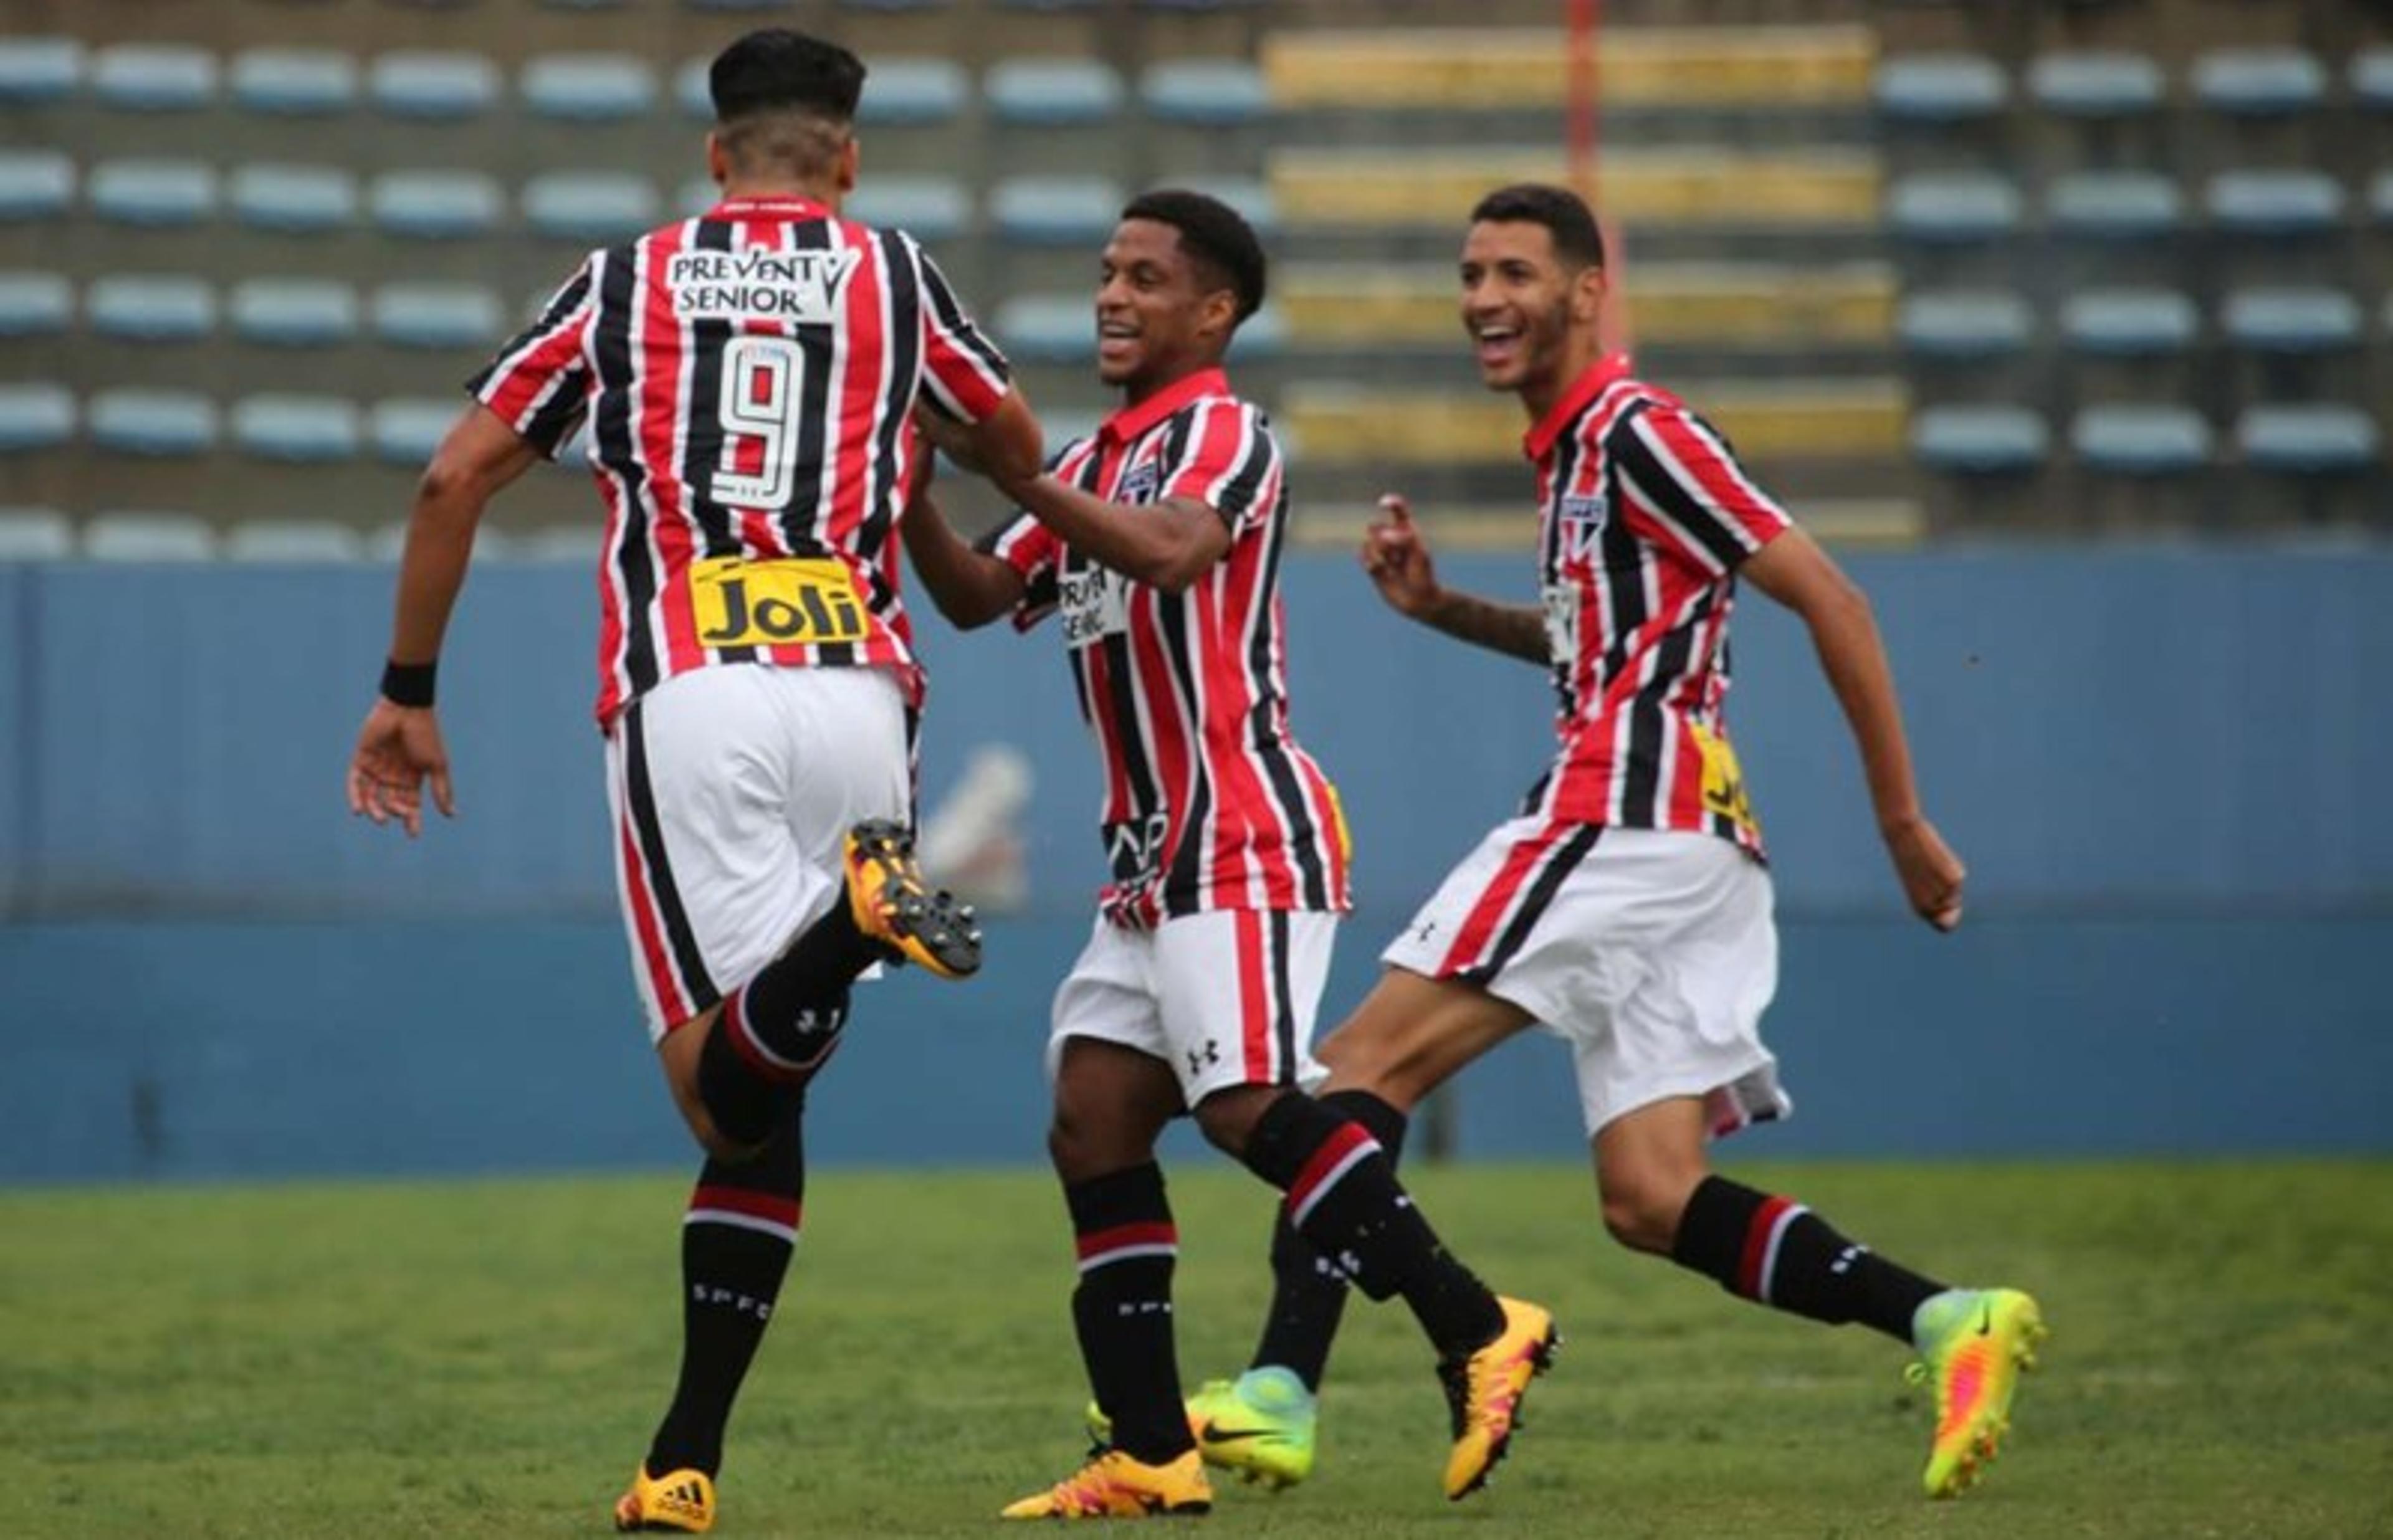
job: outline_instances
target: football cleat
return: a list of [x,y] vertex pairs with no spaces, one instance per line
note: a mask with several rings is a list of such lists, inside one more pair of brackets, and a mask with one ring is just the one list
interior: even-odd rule
[[715,1516],[715,1494],[712,1477],[696,1468],[679,1468],[651,1479],[644,1464],[635,1474],[632,1486],[614,1507],[613,1519],[618,1532],[673,1532],[700,1533],[712,1530]]
[[1519,1408],[1532,1377],[1549,1368],[1561,1340],[1550,1313],[1539,1306],[1509,1299],[1498,1299],[1505,1323],[1497,1337],[1467,1357],[1441,1362],[1438,1371],[1448,1399],[1454,1443],[1445,1472],[1444,1489],[1448,1500],[1458,1501],[1484,1486],[1494,1467],[1501,1461],[1519,1425]]
[[1186,1402],[1190,1426],[1204,1464],[1238,1473],[1242,1480],[1278,1491],[1301,1482],[1310,1474],[1314,1462],[1317,1400],[1296,1373],[1275,1366],[1249,1369],[1235,1381],[1209,1380]]
[[857,823],[846,837],[844,850],[845,880],[851,912],[858,930],[888,951],[893,960],[911,962],[942,978],[960,979],[974,973],[981,965],[983,937],[973,908],[944,890],[930,890],[916,862],[911,834],[901,825],[887,819]]
[[2021,1291],[1950,1289],[1922,1303],[1915,1316],[1914,1336],[1922,1358],[1905,1371],[1912,1383],[1934,1382],[1937,1419],[1922,1485],[1930,1498],[1955,1497],[1974,1483],[1994,1458],[2008,1428],[2009,1411],[2020,1372],[2035,1367],[2035,1347],[2048,1335],[2034,1299]]
[[1071,1520],[1202,1515],[1210,1511],[1212,1495],[1198,1453],[1192,1448],[1167,1464],[1156,1466],[1141,1463],[1123,1451],[1099,1446],[1077,1473],[1044,1492],[1020,1500],[1002,1509],[1000,1517],[1007,1520],[1045,1519]]

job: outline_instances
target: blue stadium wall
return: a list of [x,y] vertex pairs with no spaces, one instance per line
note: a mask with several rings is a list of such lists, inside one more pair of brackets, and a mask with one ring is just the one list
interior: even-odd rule
[[[348,818],[339,772],[386,633],[390,575],[375,568],[0,566],[0,1179],[503,1169],[679,1162],[684,1142],[655,1081],[611,906],[597,737],[588,720],[595,582],[577,568],[496,562],[474,574],[443,674],[462,816],[412,844]],[[2393,552],[2134,549],[1853,556],[1896,657],[1929,804],[1972,869],[1968,925],[1940,938],[1903,915],[1842,725],[1799,628],[1756,596],[1738,618],[1731,718],[1774,854],[1785,965],[1769,1031],[1799,1106],[1792,1122],[1739,1137],[1750,1154],[1920,1155],[2386,1151],[2393,1137],[2393,825],[2375,804],[2393,779]],[[904,976],[873,988],[813,1111],[815,1155],[827,1162],[1038,1161],[1046,996],[1084,937],[1098,864],[1093,768],[1052,635],[958,637],[927,621],[923,647],[935,673],[924,775],[934,802],[977,744],[1023,746],[1040,776],[1028,820],[1033,907],[996,926],[987,976],[964,988]],[[1325,1008],[1331,1021],[1369,985],[1376,944],[1536,776],[1549,749],[1548,691],[1536,672],[1443,642],[1386,614],[1345,560],[1305,555],[1287,573],[1297,724],[1343,789],[1357,837],[1359,905]],[[1573,1155],[1582,1143],[1563,1052],[1529,1037],[1466,1077],[1457,1108],[1464,1154]],[[1526,601],[1522,558],[1455,557],[1448,580]]]

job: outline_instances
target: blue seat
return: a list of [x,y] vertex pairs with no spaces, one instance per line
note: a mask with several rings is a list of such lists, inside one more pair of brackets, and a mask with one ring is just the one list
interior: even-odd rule
[[92,211],[104,220],[129,226],[172,228],[199,224],[214,215],[217,199],[217,175],[213,168],[198,162],[130,160],[103,163],[92,169],[86,190]]
[[196,392],[144,389],[124,389],[98,392],[88,402],[87,432],[94,446],[112,452],[151,458],[189,458],[206,454],[216,446],[218,431],[216,408],[206,397]]
[[459,398],[391,398],[375,404],[369,414],[369,435],[374,457],[384,463],[417,468],[427,463],[451,427],[457,422],[463,403]]
[[368,93],[376,109],[394,116],[432,121],[454,121],[473,118],[491,110],[499,96],[499,72],[493,61],[480,54],[428,51],[398,51],[376,58],[369,69]]
[[1199,176],[1179,178],[1173,185],[1213,196],[1238,212],[1262,237],[1268,240],[1278,231],[1280,221],[1277,202],[1268,183],[1256,177]]
[[37,384],[0,385],[0,452],[21,452],[50,448],[66,443],[72,437],[77,421],[75,401],[71,392],[59,385]]
[[845,215],[877,227],[901,229],[926,242],[945,241],[964,234],[971,225],[971,198],[963,184],[956,178],[935,176],[891,176],[864,178],[842,208]]
[[1976,54],[1922,54],[1884,59],[1878,66],[1873,89],[1877,111],[1890,121],[1919,125],[1982,122],[1996,115],[2008,104],[2008,83],[2002,70],[1991,59]]
[[929,58],[895,58],[873,64],[858,106],[857,123],[868,127],[932,124],[951,122],[961,113],[969,93],[964,71],[951,60]]
[[243,52],[235,58],[230,76],[233,100],[247,111],[279,116],[315,116],[345,112],[355,105],[359,93],[359,72],[355,60],[344,52],[318,49],[257,48]]
[[1162,61],[1147,68],[1139,78],[1139,98],[1145,111],[1157,121],[1205,126],[1233,127],[1258,121],[1269,114],[1269,98],[1261,72],[1246,59],[1184,59]]
[[2348,72],[2348,82],[2355,103],[2376,111],[2393,111],[2393,47],[2380,47],[2364,50],[2352,59]]
[[2298,475],[2335,475],[2369,469],[2379,462],[2381,437],[2375,423],[2361,410],[2348,405],[2327,403],[2293,404],[2282,403],[2249,407],[2238,419],[2234,432],[2238,450],[2244,463],[2259,469]]
[[2326,173],[2305,170],[2239,170],[2220,173],[2211,178],[2204,197],[2211,220],[2223,230],[2253,236],[2285,236],[2315,234],[2332,230],[2343,221],[2347,199],[2341,184]]
[[1095,325],[1092,296],[1087,293],[1015,294],[1000,303],[992,318],[995,330],[1009,357],[1026,361],[1073,362],[1086,361],[1093,356]]
[[1000,123],[1034,126],[1073,126],[1104,124],[1121,111],[1125,92],[1120,77],[1111,67],[1096,59],[1013,58],[1002,60],[989,68],[983,81],[984,93],[995,118]]
[[1289,339],[1289,330],[1285,314],[1276,305],[1267,303],[1237,328],[1227,354],[1233,361],[1263,359],[1275,357],[1286,351]]
[[0,337],[18,338],[51,335],[65,332],[72,322],[74,306],[72,282],[61,273],[14,271],[0,273]]
[[1902,178],[1890,189],[1886,217],[1897,237],[1927,243],[1973,243],[2011,235],[2020,226],[2021,210],[2019,189],[2007,178],[1981,173],[1920,173]]
[[82,87],[86,64],[85,46],[77,39],[55,36],[0,37],[0,104],[15,106],[39,105],[67,100]]
[[349,225],[356,219],[358,196],[354,179],[348,172],[334,167],[251,163],[234,168],[230,183],[230,202],[235,219],[247,227],[293,233],[306,233],[336,229]]
[[73,553],[73,527],[64,514],[50,508],[14,506],[0,508],[0,562],[27,562],[68,559]]
[[233,287],[229,307],[233,332],[244,340],[275,346],[296,347],[332,346],[354,339],[359,333],[359,305],[351,286],[336,281],[295,278],[267,278],[243,281]]
[[2029,409],[2012,406],[1946,405],[1916,411],[1911,425],[1911,447],[1916,458],[1934,470],[1961,475],[2007,475],[2032,472],[2043,466],[2049,454],[2049,432],[2043,419]]
[[2081,410],[2072,428],[2072,445],[2080,460],[2092,468],[2119,475],[2151,476],[2183,474],[2204,468],[2212,455],[2212,432],[2207,423],[2190,409],[2176,404],[2101,404]]
[[2359,346],[2363,337],[2362,308],[2351,294],[2333,288],[2254,288],[2229,294],[2222,308],[2222,326],[2229,339],[2242,348],[2271,354],[2314,354]]
[[525,215],[533,232],[542,236],[595,243],[632,239],[658,224],[663,216],[656,185],[647,178],[621,172],[560,172],[537,175],[524,185],[522,199]]
[[2068,174],[2055,180],[2046,196],[2046,213],[2053,228],[2066,235],[2109,241],[2157,240],[2178,232],[2185,223],[2184,197],[2177,184],[2166,176],[2149,172],[2086,171]]
[[1089,176],[1022,176],[1000,181],[990,195],[990,213],[998,233],[1006,240],[1038,246],[1079,246],[1100,241],[1113,230],[1126,199],[1119,185],[1106,177]]
[[2033,325],[2031,307],[2021,295],[2006,292],[1955,292],[1914,294],[1903,301],[1896,318],[1896,334],[1907,353],[1925,358],[1976,360],[2014,355],[2027,347]]
[[504,319],[497,294],[477,285],[422,282],[403,282],[386,285],[374,294],[370,309],[373,334],[383,342],[400,347],[437,349],[482,348],[497,345]]
[[613,122],[641,117],[653,108],[658,90],[654,72],[642,60],[628,54],[595,53],[549,55],[532,59],[523,66],[519,87],[525,103],[536,116],[582,123]]
[[[675,105],[685,117],[710,122],[714,115],[710,85],[710,59],[693,58],[685,60],[673,72],[672,92]],[[867,86],[868,97],[873,82],[869,77]]]
[[76,184],[76,167],[65,154],[45,150],[19,151],[0,150],[0,219],[18,220],[46,218],[63,214],[71,203]]
[[2124,52],[2088,51],[2045,55],[2029,66],[2028,82],[2031,97],[2046,111],[2064,116],[2089,119],[2121,118],[2151,112],[2159,108],[2164,95],[2164,76],[2159,65],[2150,57]]
[[793,0],[680,0],[685,7],[703,11],[750,13],[789,9]]
[[373,182],[368,198],[374,225],[389,233],[421,239],[460,239],[487,233],[498,226],[503,204],[496,181],[477,172],[409,171],[382,174]]
[[2368,194],[2369,216],[2379,226],[2393,226],[2393,168],[2378,172],[2371,182]]
[[2192,346],[2200,332],[2200,314],[2190,295],[2168,289],[2092,290],[2069,296],[2061,310],[2061,333],[2071,349],[2077,353],[2117,358],[2150,358],[2181,354]]
[[98,49],[92,61],[91,83],[95,98],[108,106],[137,111],[173,111],[203,109],[214,103],[218,88],[218,68],[214,55],[203,48],[174,45],[125,44]]
[[2319,108],[2325,97],[2326,72],[2317,59],[2306,52],[2290,48],[2228,48],[2206,53],[2196,61],[2192,76],[2196,99],[2212,111],[2237,117],[2255,118],[2289,116]]
[[205,522],[189,513],[114,511],[95,516],[85,523],[81,553],[90,560],[115,562],[190,562],[213,560],[219,544],[215,530]]
[[206,281],[194,276],[112,275],[92,280],[85,293],[85,316],[91,330],[103,336],[140,342],[181,342],[200,340],[213,333],[218,318],[216,293]]
[[221,553],[226,560],[263,564],[338,564],[362,560],[366,552],[363,535],[353,528],[325,520],[255,519],[235,524],[226,534]]
[[347,401],[328,398],[268,393],[248,397],[236,403],[233,411],[233,437],[241,450],[254,458],[298,463],[332,463],[355,458],[360,440],[358,409]]

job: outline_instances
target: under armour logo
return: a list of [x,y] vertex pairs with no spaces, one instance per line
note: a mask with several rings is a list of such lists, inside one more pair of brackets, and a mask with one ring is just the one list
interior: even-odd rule
[[1208,1065],[1218,1065],[1222,1061],[1217,1040],[1209,1038],[1200,1047],[1189,1050],[1186,1054],[1190,1074],[1194,1076],[1200,1075]]

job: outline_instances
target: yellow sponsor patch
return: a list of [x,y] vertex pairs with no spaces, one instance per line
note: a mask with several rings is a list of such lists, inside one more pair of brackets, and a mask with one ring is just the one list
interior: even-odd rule
[[753,562],[740,557],[715,557],[692,563],[687,575],[700,642],[708,647],[762,646],[852,643],[865,640],[870,630],[870,613],[847,567],[834,558],[786,558]]
[[1728,740],[1698,722],[1690,719],[1687,729],[1698,747],[1703,767],[1702,799],[1706,811],[1728,817],[1748,830],[1759,831],[1737,758]]

